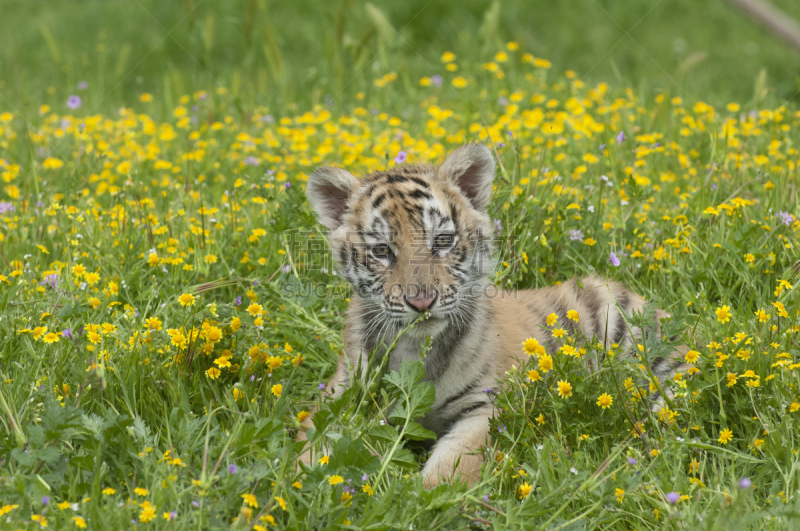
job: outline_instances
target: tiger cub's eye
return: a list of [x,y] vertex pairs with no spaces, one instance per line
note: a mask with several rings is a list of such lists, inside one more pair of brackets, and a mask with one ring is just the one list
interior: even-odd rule
[[390,247],[386,244],[379,244],[372,247],[371,250],[372,254],[377,258],[384,259],[388,258],[391,252]]
[[452,244],[454,239],[454,235],[446,233],[437,235],[434,239],[434,248],[439,249],[444,249],[449,248]]

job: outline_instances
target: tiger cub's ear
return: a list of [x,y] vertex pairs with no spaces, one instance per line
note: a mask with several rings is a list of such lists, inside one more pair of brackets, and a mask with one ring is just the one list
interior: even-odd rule
[[358,179],[349,172],[341,168],[331,167],[319,167],[309,178],[306,193],[312,207],[316,213],[321,224],[332,232],[341,226],[347,207],[348,200],[359,184]]
[[439,177],[449,181],[458,186],[476,210],[483,211],[488,205],[491,199],[492,181],[494,176],[495,162],[488,148],[479,144],[471,143],[458,148],[449,155],[438,169]]

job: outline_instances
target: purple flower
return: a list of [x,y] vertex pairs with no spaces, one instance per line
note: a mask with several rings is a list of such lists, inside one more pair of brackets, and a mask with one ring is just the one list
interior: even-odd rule
[[774,216],[780,219],[785,225],[790,226],[794,223],[795,217],[788,212],[778,211],[780,212]]
[[489,502],[489,496],[487,493],[483,498],[484,502]]
[[258,286],[258,280],[256,279],[254,280],[253,281],[252,286],[254,287]]
[[284,188],[288,190],[291,186],[291,183],[287,181],[284,185]]
[[620,131],[616,138],[619,147],[621,144],[625,139],[625,135],[623,131]]
[[237,466],[234,464],[230,464],[228,467],[228,471],[230,474],[234,474],[237,473]]
[[200,502],[196,500],[194,500],[191,502],[194,507],[199,508],[200,506]]
[[401,150],[394,159],[395,164],[401,164],[406,161],[407,155],[405,152]]
[[43,496],[41,500],[43,506],[45,506],[49,504],[50,502],[50,498],[47,496]]
[[368,481],[368,474],[366,473],[364,473],[361,478],[362,482],[364,482]]
[[496,145],[497,149],[505,147],[505,144],[501,142],[498,142]]
[[628,461],[629,465],[636,465],[638,461],[630,457],[628,457]]
[[12,203],[6,202],[0,202],[0,214],[3,214],[10,211],[15,211],[15,207]]
[[609,260],[608,260],[610,264],[616,267],[620,267],[620,261],[615,252],[612,251],[609,256]]
[[283,273],[288,273],[291,271],[291,267],[288,263],[281,268],[281,269]]
[[508,100],[506,98],[502,97],[501,96],[498,100],[498,104],[504,106],[508,104]]
[[500,219],[495,219],[494,222],[495,229],[498,233],[499,232],[502,230],[502,226],[501,221]]
[[251,156],[246,157],[243,162],[244,165],[251,166],[257,166],[260,164],[260,160],[256,157],[251,155]]
[[680,494],[677,493],[673,491],[673,492],[668,493],[666,496],[668,501],[673,504],[678,502],[681,498]]
[[752,484],[751,480],[749,478],[745,477],[740,480],[739,485],[740,488],[745,489],[749,488],[753,485]]
[[318,387],[320,389],[318,390],[324,391],[325,389],[325,383],[320,383]]
[[583,235],[581,230],[579,229],[571,229],[569,232],[569,237],[571,241],[583,241],[584,235]]
[[601,144],[599,147],[599,152],[602,154],[606,147],[606,144]]
[[64,329],[61,334],[62,336],[68,339],[73,339],[72,329],[66,328],[68,329]]
[[71,109],[74,110],[79,108],[80,107],[81,107],[82,102],[80,97],[76,95],[72,95],[68,98],[67,102],[67,106]]
[[240,306],[242,303],[242,298],[243,297],[239,296],[235,299],[234,303],[236,306]]
[[40,282],[40,285],[48,285],[55,290],[59,284],[59,275],[54,273],[47,276],[43,282]]
[[484,388],[483,391],[484,393],[489,394],[493,391],[489,388]]
[[443,81],[442,77],[439,75],[435,75],[430,78],[431,83],[436,86],[439,87],[442,85]]
[[169,514],[169,520],[171,521],[175,519],[177,515],[178,514],[174,511],[171,511]]
[[715,183],[712,183],[711,185],[711,189],[712,191],[716,191],[717,187]]
[[89,85],[88,82],[84,81],[81,81],[77,83],[77,88],[80,90],[85,90],[87,89]]

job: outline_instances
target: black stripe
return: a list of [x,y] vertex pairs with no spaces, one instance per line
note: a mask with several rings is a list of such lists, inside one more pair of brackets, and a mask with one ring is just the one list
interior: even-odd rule
[[432,195],[428,191],[424,189],[415,189],[407,193],[408,198],[419,199],[425,199],[429,200],[433,199]]
[[451,404],[465,396],[479,385],[480,379],[483,375],[481,374],[461,390],[457,393],[451,396],[441,405],[439,409],[444,409]]
[[387,194],[385,193],[381,193],[373,199],[372,204],[372,209],[377,209],[387,198]]
[[451,417],[451,424],[456,424],[460,420],[466,415],[485,406],[491,404],[486,400],[481,400],[466,406],[460,410],[457,414]]

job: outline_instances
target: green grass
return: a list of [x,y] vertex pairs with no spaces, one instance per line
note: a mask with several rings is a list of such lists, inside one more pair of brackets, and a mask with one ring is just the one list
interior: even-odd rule
[[[327,103],[344,109],[357,92],[368,90],[375,75],[396,70],[414,86],[419,77],[442,73],[438,55],[448,49],[462,57],[484,62],[505,41],[515,40],[535,55],[553,61],[558,71],[573,69],[586,82],[610,81],[635,88],[643,95],[664,91],[688,99],[720,104],[730,101],[781,101],[797,96],[800,56],[739,12],[718,0],[648,0],[640,2],[613,2],[605,0],[578,0],[574,2],[492,2],[471,0],[455,3],[414,0],[406,2],[375,2],[376,10],[368,11],[363,2],[354,0],[277,2],[262,0],[160,2],[155,0],[119,1],[50,1],[46,7],[22,0],[2,0],[0,28],[0,90],[7,106],[61,105],[81,81],[89,82],[88,104],[102,113],[133,102],[142,91],[164,95],[158,100],[169,110],[180,95],[219,85],[229,87],[247,113],[261,103],[282,114],[291,110],[291,104]],[[795,19],[800,19],[800,5],[790,0],[778,0],[773,3]],[[763,70],[768,90],[756,86]]]
[[[0,50],[0,234],[0,529],[72,528],[84,521],[91,529],[329,529],[791,529],[800,515],[798,425],[800,414],[798,155],[800,108],[792,98],[797,59],[717,2],[669,2],[605,8],[627,28],[655,7],[631,34],[670,76],[626,39],[614,51],[615,68],[601,53],[620,37],[593,2],[536,9],[506,2],[493,15],[489,3],[469,2],[458,13],[440,3],[383,4],[371,12],[362,4],[255,3],[143,3],[177,38],[157,45],[163,34],[136,2],[1,3],[0,35],[10,43]],[[520,364],[503,381],[481,479],[472,489],[459,483],[424,491],[419,471],[427,456],[425,433],[414,420],[432,404],[419,364],[381,376],[378,363],[341,398],[320,404],[319,384],[330,378],[339,355],[347,291],[330,262],[312,263],[301,244],[324,238],[303,195],[306,178],[320,164],[342,163],[358,175],[390,166],[401,149],[412,162],[441,161],[446,152],[469,140],[495,146],[499,173],[490,213],[502,225],[496,285],[542,287],[594,272],[621,281],[673,315],[663,331],[698,352],[693,371],[676,382],[650,382],[638,359],[610,356],[600,371],[587,372],[584,361],[599,356],[598,347],[564,339],[586,349],[581,359],[553,351],[554,370],[545,372],[519,348]],[[297,470],[297,415],[318,405],[311,440],[333,444],[328,463]],[[642,400],[653,385],[672,387],[676,396],[660,416]],[[642,363],[672,348],[662,337],[642,344]],[[680,76],[679,64],[699,50],[710,56]],[[447,72],[440,58],[445,49],[457,54],[458,72]],[[759,45],[751,64],[738,53],[750,39]],[[500,51],[510,56],[492,72],[482,67]],[[552,69],[530,64],[525,53],[552,60]],[[420,78],[439,73],[444,85],[420,86]],[[70,94],[80,94],[83,105],[71,111],[64,103]],[[557,382],[572,385],[572,397],[558,398]],[[677,55],[671,45],[680,34],[689,47]],[[596,404],[603,392],[614,398],[607,410]],[[612,250],[622,259],[618,268],[607,261]],[[97,54],[103,26],[106,52]],[[753,86],[762,67],[769,77]],[[671,492],[687,497],[671,504]]]

